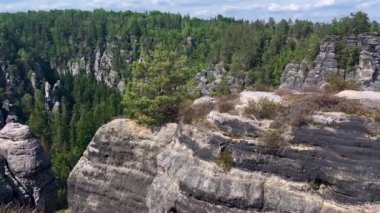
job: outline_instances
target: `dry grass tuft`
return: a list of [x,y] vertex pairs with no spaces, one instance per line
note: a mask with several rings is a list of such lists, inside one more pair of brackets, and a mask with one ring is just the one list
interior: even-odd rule
[[239,95],[229,95],[227,96],[223,96],[218,98],[217,101],[217,109],[218,109],[220,113],[226,113],[230,112],[234,110],[236,105],[238,101]]
[[10,204],[6,204],[0,205],[0,213],[31,213],[38,212],[37,210],[26,207],[20,206],[15,204],[9,203]]
[[360,83],[356,81],[352,80],[350,80],[346,81],[343,77],[334,75],[329,75],[326,80],[328,84],[327,88],[327,91],[334,92],[346,90],[358,90],[360,87]]
[[270,92],[274,91],[274,90],[273,86],[263,83],[259,82],[254,83],[251,87],[247,88],[247,90],[252,91],[265,91]]
[[194,105],[191,101],[188,101],[181,104],[179,109],[178,116],[184,123],[189,124],[194,124],[200,122],[205,119],[206,116],[212,111],[214,106],[211,104],[207,103]]
[[261,143],[265,146],[273,148],[280,148],[286,146],[286,142],[284,140],[282,136],[282,132],[278,130],[270,130],[272,131],[267,131],[262,134],[259,139]]
[[378,122],[380,122],[380,111],[378,111],[374,113],[373,116],[374,120]]
[[262,98],[257,102],[253,101],[249,102],[248,106],[245,109],[244,114],[248,117],[254,116],[255,118],[262,119],[272,119],[276,117],[277,116],[277,112],[279,108],[279,104],[266,98]]
[[216,162],[218,166],[222,168],[225,172],[229,172],[233,166],[234,164],[234,160],[232,156],[231,152],[227,151],[228,150],[224,150],[222,151],[221,151],[219,156]]
[[293,92],[291,90],[287,89],[279,89],[275,91],[275,94],[281,96],[288,96],[293,95]]

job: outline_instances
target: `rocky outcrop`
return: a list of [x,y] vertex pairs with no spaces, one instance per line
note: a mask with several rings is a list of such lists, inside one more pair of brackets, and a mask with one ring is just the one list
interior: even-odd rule
[[369,91],[359,91],[349,90],[345,90],[340,92],[335,96],[339,97],[353,100],[357,100],[363,105],[370,108],[375,108],[380,109],[380,94],[379,92]]
[[305,74],[308,73],[309,68],[308,67],[307,63],[305,61],[300,64],[291,63],[287,65],[281,77],[281,80],[282,84],[279,88],[296,89],[303,89],[303,86],[305,78]]
[[72,212],[148,212],[149,208],[146,205],[146,199],[149,188],[157,174],[157,163],[156,158],[160,151],[171,141],[177,127],[177,124],[171,124],[154,131],[150,129],[139,125],[132,121],[122,119],[118,119],[100,128],[89,145],[87,150],[71,173],[68,182],[68,188],[70,196],[68,198]]
[[[271,130],[263,121],[212,111],[203,122],[196,125],[180,124],[169,124],[156,130],[148,129],[132,121],[124,119],[117,119],[99,129],[83,156],[70,175],[68,183],[69,195],[69,205],[73,212],[255,212],[380,212],[380,171],[378,165],[380,158],[378,154],[380,150],[380,123],[365,117],[347,115],[339,112],[326,113],[316,112],[312,118],[313,122],[305,126],[292,128],[277,147],[266,146],[260,139],[262,133]],[[224,160],[221,153],[228,153],[233,161],[228,162],[232,168],[228,171],[217,165]],[[200,102],[212,102],[211,98],[203,98]]]
[[55,208],[55,204],[57,197],[57,186],[54,175],[51,169],[51,163],[47,154],[39,143],[32,135],[28,127],[17,123],[8,123],[0,132],[0,153],[1,157],[0,162],[0,203],[13,202],[19,203],[22,205],[29,205],[36,208],[38,211],[47,213],[54,212]]
[[223,84],[231,90],[231,92],[239,92],[243,90],[244,88],[246,79],[244,78],[238,78],[233,76],[229,73],[227,71],[224,67],[224,63],[219,63],[209,70],[203,70],[200,72],[196,74],[195,79],[197,83],[199,91],[200,91],[203,96],[208,96],[213,95],[213,94],[217,89],[219,87]]
[[292,63],[287,65],[285,69],[281,78],[282,85],[279,87],[285,89],[302,89],[312,87],[318,87],[325,83],[327,76],[331,74],[335,75],[339,74],[338,65],[336,58],[336,49],[337,37],[328,37],[321,41],[320,51],[316,58],[314,62],[314,67],[309,70],[308,65],[306,61],[304,61],[300,64],[296,64]]
[[[74,76],[80,74],[81,72],[88,73],[92,73],[97,81],[101,81],[105,82],[108,86],[112,88],[116,88],[120,90],[124,89],[124,81],[121,77],[121,71],[116,69],[112,66],[112,62],[114,57],[110,48],[111,48],[112,44],[109,44],[110,47],[103,50],[96,48],[93,53],[93,55],[84,56],[80,56],[72,59],[68,61],[66,65],[57,65],[52,62],[51,65],[52,68],[57,70],[59,74],[70,74]],[[124,54],[126,58],[128,58],[127,54],[122,50],[120,50],[120,54]],[[124,66],[128,64],[130,60],[127,60],[122,62]]]
[[[281,80],[282,83],[281,88],[290,89],[298,89],[317,88],[326,83],[327,76],[332,75],[339,75],[349,80],[355,80],[359,82],[363,85],[363,89],[370,90],[380,91],[380,79],[379,75],[380,71],[380,37],[371,35],[362,34],[357,36],[353,35],[340,38],[341,37],[328,37],[321,41],[320,51],[314,62],[314,66],[311,70],[307,69],[308,65],[304,62],[297,64],[292,63],[287,65],[283,73]],[[351,50],[357,48],[360,53],[360,55],[353,72],[348,71],[338,67],[337,55],[337,43],[342,41],[345,47]]]
[[[357,47],[361,50],[360,54],[359,63],[356,70],[356,79],[363,83],[369,90],[373,90],[380,91],[380,37],[376,36],[364,35],[358,35],[356,38],[356,43]],[[353,36],[349,39],[352,41]]]

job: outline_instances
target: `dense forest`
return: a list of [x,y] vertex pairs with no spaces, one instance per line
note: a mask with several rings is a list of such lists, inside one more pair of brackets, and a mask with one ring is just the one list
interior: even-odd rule
[[[18,121],[29,125],[51,156],[54,170],[60,185],[60,202],[58,208],[66,207],[66,181],[70,171],[76,163],[97,129],[115,116],[125,116],[137,119],[149,125],[156,125],[176,120],[179,103],[200,96],[195,86],[194,75],[202,69],[209,69],[220,62],[233,77],[245,79],[246,86],[257,84],[278,86],[285,65],[290,62],[306,60],[310,64],[319,52],[319,45],[322,38],[328,35],[344,35],[364,33],[379,33],[379,24],[375,21],[370,21],[366,13],[358,12],[329,23],[316,23],[300,20],[281,20],[277,21],[273,19],[252,21],[238,20],[221,16],[208,20],[160,12],[139,13],[96,10],[92,12],[72,10],[61,11],[14,13],[0,13],[0,100],[3,104],[2,113],[16,115]],[[103,70],[92,64],[87,67],[79,66],[78,72],[73,72],[72,62],[96,60],[98,52],[111,54],[111,69],[116,71],[116,78],[125,84],[124,92],[95,75]],[[54,85],[54,102],[46,93],[46,82],[50,85]],[[351,66],[348,61],[344,66]]]

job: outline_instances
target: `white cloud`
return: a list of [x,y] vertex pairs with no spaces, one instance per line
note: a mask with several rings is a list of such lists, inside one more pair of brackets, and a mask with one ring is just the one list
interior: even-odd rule
[[272,3],[267,7],[268,11],[275,12],[289,12],[306,11],[315,9],[323,7],[330,6],[334,5],[336,3],[335,0],[320,0],[313,4],[308,3],[302,4],[295,4],[293,3],[289,4],[281,5],[277,3]]
[[267,8],[269,11],[274,12],[292,11],[298,11],[302,9],[303,8],[299,5],[295,4],[284,5],[280,5],[276,3],[271,3]]
[[318,0],[316,4],[315,2],[315,7],[321,7],[334,5],[336,3],[335,0]]

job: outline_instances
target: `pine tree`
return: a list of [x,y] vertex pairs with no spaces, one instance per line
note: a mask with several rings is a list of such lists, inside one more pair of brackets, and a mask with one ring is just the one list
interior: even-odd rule
[[35,135],[40,138],[43,145],[45,149],[49,150],[50,146],[51,133],[50,132],[50,115],[45,106],[45,102],[43,94],[40,90],[36,90],[35,93],[34,109],[28,121],[28,124]]

